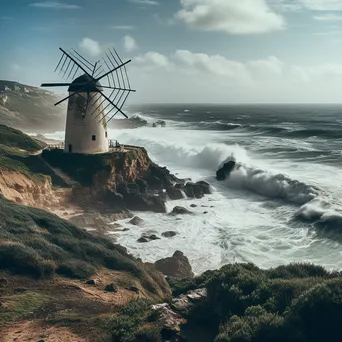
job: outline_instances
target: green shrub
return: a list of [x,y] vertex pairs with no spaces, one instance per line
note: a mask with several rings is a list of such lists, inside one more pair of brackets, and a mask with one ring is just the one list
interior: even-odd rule
[[54,265],[51,261],[47,261],[41,258],[39,254],[35,250],[30,247],[22,245],[18,243],[13,242],[9,242],[5,244],[0,244],[0,268],[7,269],[12,272],[17,273],[23,274],[27,274],[31,275],[35,277],[43,277],[50,276],[54,273],[55,269]]
[[57,274],[62,275],[66,277],[78,279],[84,279],[89,277],[93,274],[95,273],[96,269],[95,267],[88,263],[78,260],[73,260],[71,261],[66,261],[62,263],[57,267],[56,272]]

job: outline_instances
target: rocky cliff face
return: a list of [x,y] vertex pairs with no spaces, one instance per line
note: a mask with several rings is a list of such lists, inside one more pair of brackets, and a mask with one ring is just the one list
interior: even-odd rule
[[47,178],[43,181],[35,181],[31,179],[26,175],[18,172],[5,170],[0,170],[0,193],[6,198],[10,200],[30,206],[43,208],[55,204],[59,202],[51,187],[51,180]]

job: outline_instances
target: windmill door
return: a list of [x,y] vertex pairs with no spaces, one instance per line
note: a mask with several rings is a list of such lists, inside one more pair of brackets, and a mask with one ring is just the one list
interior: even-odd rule
[[68,152],[71,153],[72,153],[72,144],[69,144],[68,147]]

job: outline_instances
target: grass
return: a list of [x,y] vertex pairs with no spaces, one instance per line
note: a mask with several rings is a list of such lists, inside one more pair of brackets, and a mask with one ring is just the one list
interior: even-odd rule
[[7,304],[0,306],[0,326],[12,321],[17,320],[25,316],[30,315],[39,309],[50,301],[49,297],[43,294],[35,292],[28,291],[21,294],[9,296],[4,296],[3,299]]
[[128,272],[133,278],[138,278],[151,293],[157,293],[160,288],[164,286],[161,279],[158,284],[158,279],[151,275],[152,271],[145,269],[143,265],[130,256],[123,247],[114,244],[105,238],[93,236],[54,215],[41,210],[20,205],[11,202],[0,196],[0,268],[16,274],[27,275],[38,278],[50,277],[56,274],[71,278],[86,279],[95,273],[97,269],[104,267],[111,270]]
[[8,147],[26,151],[30,152],[34,152],[43,148],[45,144],[37,140],[31,138],[27,135],[18,130],[9,127],[4,125],[0,125],[0,145],[4,145]]
[[31,155],[32,152],[36,152],[45,147],[45,144],[37,140],[33,139],[27,135],[15,129],[2,125],[0,125],[0,169],[4,170],[17,172],[23,174],[32,180],[36,182],[44,183],[48,177],[51,179],[53,185],[58,186],[67,187],[67,184],[49,168],[44,160],[37,155]]

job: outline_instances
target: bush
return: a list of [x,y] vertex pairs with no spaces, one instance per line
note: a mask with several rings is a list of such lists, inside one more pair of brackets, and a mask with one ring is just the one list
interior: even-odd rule
[[146,342],[157,342],[161,341],[161,333],[160,328],[157,323],[152,320],[151,319],[151,302],[142,298],[131,302],[120,310],[118,314],[110,318],[107,325],[108,330],[115,342],[133,342],[137,341]]
[[56,273],[60,275],[62,275],[66,277],[78,279],[84,279],[89,277],[93,274],[95,273],[96,269],[95,267],[88,263],[81,261],[77,260],[73,260],[75,261],[64,262],[57,267]]

